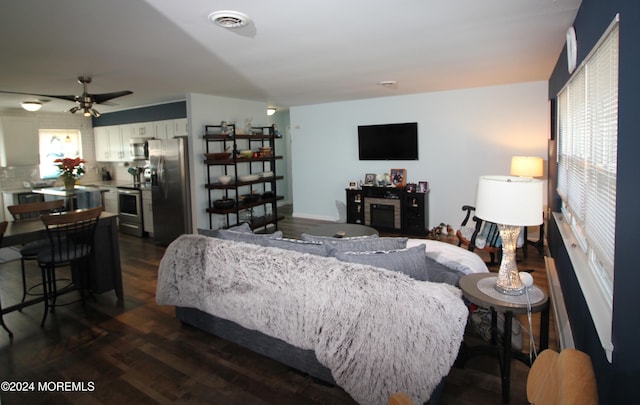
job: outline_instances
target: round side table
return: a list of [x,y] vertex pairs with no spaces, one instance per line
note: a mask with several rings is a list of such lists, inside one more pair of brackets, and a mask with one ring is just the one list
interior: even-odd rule
[[463,276],[458,283],[465,298],[472,303],[480,307],[491,310],[492,317],[491,328],[491,342],[494,346],[498,341],[497,337],[498,333],[496,312],[504,313],[504,328],[502,340],[501,373],[503,402],[509,402],[510,392],[510,376],[511,360],[513,356],[529,365],[528,359],[520,352],[512,353],[511,342],[511,333],[514,314],[527,314],[529,305],[532,313],[541,312],[540,337],[539,352],[548,347],[549,333],[549,300],[547,294],[538,287],[534,285],[530,287],[528,293],[531,303],[527,303],[527,295],[513,296],[503,294],[492,288],[498,276],[494,273],[476,273]]

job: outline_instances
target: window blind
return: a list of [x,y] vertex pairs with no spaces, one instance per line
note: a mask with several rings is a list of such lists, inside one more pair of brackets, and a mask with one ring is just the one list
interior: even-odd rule
[[618,25],[616,22],[604,36],[558,96],[558,190],[563,202],[563,210],[571,225],[576,238],[588,257],[589,271],[593,272],[608,295],[612,296],[614,268],[617,148],[618,108]]

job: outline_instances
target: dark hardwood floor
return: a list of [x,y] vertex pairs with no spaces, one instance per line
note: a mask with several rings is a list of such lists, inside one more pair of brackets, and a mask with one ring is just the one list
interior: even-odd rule
[[[173,307],[159,306],[155,303],[156,272],[165,249],[155,245],[151,240],[122,235],[120,241],[125,299],[119,303],[112,291],[88,299],[86,315],[79,303],[59,308],[48,317],[44,327],[40,327],[43,306],[37,305],[6,315],[4,320],[14,333],[13,340],[0,328],[0,381],[35,382],[34,387],[26,385],[27,392],[0,391],[0,402],[4,405],[20,404],[149,403],[280,404],[354,404],[353,400],[340,388],[317,383],[283,365],[191,327],[183,325],[174,318]],[[442,404],[502,404],[499,367],[496,358],[488,355],[473,357],[462,367],[454,367],[447,378]],[[21,296],[19,261],[0,264],[0,296],[4,307],[19,301]],[[528,367],[515,360],[512,367],[511,404],[526,404],[525,384]],[[287,237],[296,237],[321,221],[292,218],[290,206],[279,211],[287,216],[279,227]],[[528,258],[520,260],[519,269],[532,269],[536,283],[543,288],[547,287],[543,258],[530,247]],[[58,382],[79,384],[46,391],[40,390],[37,383],[46,383],[50,389]],[[28,272],[35,281],[39,278],[39,271],[34,263],[28,263]],[[470,345],[479,343],[471,331],[464,339]],[[553,326],[551,332],[551,347],[557,347]],[[536,337],[540,318],[534,315],[534,325]]]

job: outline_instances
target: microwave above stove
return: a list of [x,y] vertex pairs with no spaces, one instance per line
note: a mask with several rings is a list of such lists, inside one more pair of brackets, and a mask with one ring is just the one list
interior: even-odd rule
[[148,141],[155,138],[150,137],[148,138],[130,138],[130,151],[131,159],[135,161],[136,160],[149,160],[149,152]]

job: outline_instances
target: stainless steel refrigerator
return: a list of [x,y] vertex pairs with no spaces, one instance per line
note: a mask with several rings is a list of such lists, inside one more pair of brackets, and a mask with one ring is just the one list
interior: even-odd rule
[[149,166],[151,173],[152,201],[154,233],[155,243],[166,246],[182,234],[192,232],[191,198],[189,176],[189,164],[187,142],[187,136],[164,140],[149,140]]

